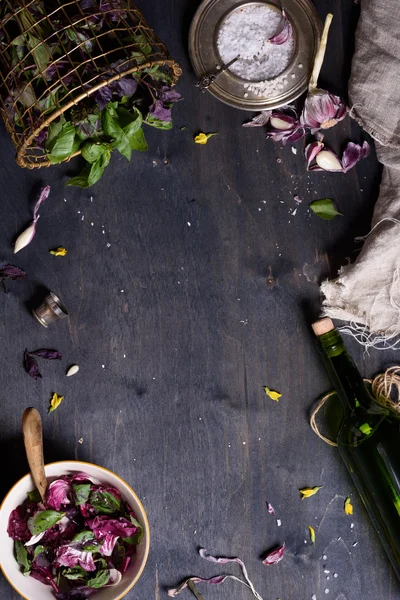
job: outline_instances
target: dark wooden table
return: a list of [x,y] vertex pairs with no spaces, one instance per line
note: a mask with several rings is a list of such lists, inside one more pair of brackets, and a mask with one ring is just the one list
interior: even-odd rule
[[[241,556],[263,600],[321,600],[388,600],[400,597],[398,585],[336,450],[326,445],[311,432],[307,419],[314,400],[331,388],[310,335],[310,324],[320,307],[318,280],[334,275],[347,258],[354,259],[358,247],[353,237],[367,233],[381,173],[373,154],[347,174],[307,174],[299,143],[297,155],[266,140],[263,130],[242,130],[241,124],[249,116],[196,91],[187,53],[187,32],[196,4],[185,0],[141,2],[139,6],[185,70],[179,89],[186,98],[175,110],[175,129],[171,132],[147,131],[150,149],[146,155],[135,155],[131,164],[115,155],[100,184],[87,191],[64,187],[67,174],[77,170],[77,164],[30,172],[15,165],[12,145],[2,128],[0,235],[0,257],[27,270],[28,281],[11,285],[9,295],[1,295],[1,495],[27,470],[20,430],[21,415],[25,406],[34,405],[43,413],[46,460],[79,459],[104,465],[126,479],[141,496],[152,527],[151,553],[145,572],[127,599],[166,599],[166,589],[192,573],[208,577],[225,569],[203,562],[196,552],[201,545],[216,554]],[[335,16],[324,74],[324,84],[344,94],[358,7],[349,0],[318,0],[317,5],[323,18],[329,9]],[[30,301],[46,287],[62,295],[71,317],[47,330],[36,324],[29,311]],[[30,221],[32,203],[42,183],[52,185],[52,194],[42,209],[36,240],[14,259],[12,245],[15,235]],[[64,353],[63,362],[43,365],[44,378],[35,382],[22,369],[24,348],[52,347]],[[363,348],[348,339],[348,345],[366,377],[397,361],[393,352],[363,354]],[[308,202],[322,197],[334,197],[344,216],[327,223],[309,213]],[[203,588],[205,600],[251,599],[250,591],[229,580],[224,586]],[[345,139],[362,140],[365,136],[348,118],[328,134],[336,149]],[[264,567],[259,558],[268,549],[286,541],[286,557],[278,566]],[[194,145],[192,136],[200,130],[220,132],[205,146]],[[66,398],[56,413],[46,416],[50,395],[55,391]],[[301,502],[298,487],[325,485],[315,497]],[[264,384],[283,393],[279,404],[264,396]],[[80,364],[80,374],[67,380],[63,373],[70,362]],[[69,250],[65,258],[53,258],[47,250],[61,244]],[[18,597],[1,578],[0,597],[5,600]],[[343,500],[351,495],[355,516],[344,516]],[[316,528],[316,546],[309,544],[307,525]],[[276,508],[276,519],[267,513],[266,500]],[[303,200],[294,215],[296,193]],[[226,570],[239,575],[238,566]]]

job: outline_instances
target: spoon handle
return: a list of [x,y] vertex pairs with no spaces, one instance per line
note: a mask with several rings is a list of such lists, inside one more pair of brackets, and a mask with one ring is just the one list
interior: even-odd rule
[[31,407],[24,410],[22,421],[22,429],[26,453],[33,481],[38,490],[43,502],[45,502],[45,498],[47,486],[47,481],[44,468],[42,425],[41,417],[37,409]]

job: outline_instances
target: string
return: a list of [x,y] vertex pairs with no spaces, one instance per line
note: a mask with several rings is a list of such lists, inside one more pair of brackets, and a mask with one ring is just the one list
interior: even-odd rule
[[[400,366],[394,366],[389,368],[383,373],[378,374],[373,380],[369,379],[364,379],[364,381],[371,384],[372,393],[377,403],[382,406],[396,412],[400,417]],[[326,443],[333,447],[337,447],[337,443],[323,435],[320,431],[317,422],[317,416],[322,407],[326,404],[327,400],[337,393],[332,391],[321,398],[312,411],[310,418],[310,425],[315,434]]]

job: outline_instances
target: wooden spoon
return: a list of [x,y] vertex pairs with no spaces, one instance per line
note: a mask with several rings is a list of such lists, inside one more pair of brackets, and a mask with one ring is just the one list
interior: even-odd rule
[[38,490],[44,504],[45,500],[47,485],[47,481],[44,468],[43,442],[42,429],[42,423],[40,415],[37,409],[31,407],[24,410],[22,421],[22,429],[26,453],[33,481]]

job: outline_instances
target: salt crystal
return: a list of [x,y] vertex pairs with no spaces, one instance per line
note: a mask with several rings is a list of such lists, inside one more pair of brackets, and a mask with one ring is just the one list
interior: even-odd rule
[[317,594],[313,594],[311,598],[311,600],[317,600],[316,595]]
[[83,444],[83,440],[84,441],[82,436],[78,441],[79,444]]
[[324,572],[325,574],[329,574],[331,572],[329,570],[325,569]]
[[277,521],[277,526],[280,527],[281,525],[281,519],[277,519],[276,523]]
[[106,244],[107,248],[108,248],[112,245],[109,243]]
[[333,575],[334,578],[337,578],[338,576],[337,572],[336,574],[335,572]]
[[297,150],[296,148],[292,146],[291,149],[292,153],[296,155],[297,154]]
[[350,526],[352,530],[354,527],[354,523],[350,523],[352,524]]
[[303,64],[301,63],[299,63],[298,66],[298,68],[302,69],[303,68]]
[[329,593],[329,589],[327,588],[326,587],[324,591],[326,595],[327,594]]
[[263,80],[270,80],[284,71],[292,57],[294,49],[294,41],[292,37],[282,45],[269,44],[267,40],[280,30],[282,19],[281,14],[266,5],[252,4],[232,11],[223,23],[220,29],[217,42],[218,48],[223,63],[229,62],[238,56],[241,57],[229,68],[233,73],[248,81],[259,82]]
[[358,542],[355,542],[352,544],[354,548],[356,546],[358,545]]
[[322,559],[323,557],[323,560],[327,560],[327,555],[323,555]]
[[188,221],[187,224],[190,228],[191,224],[190,221],[189,223]]

